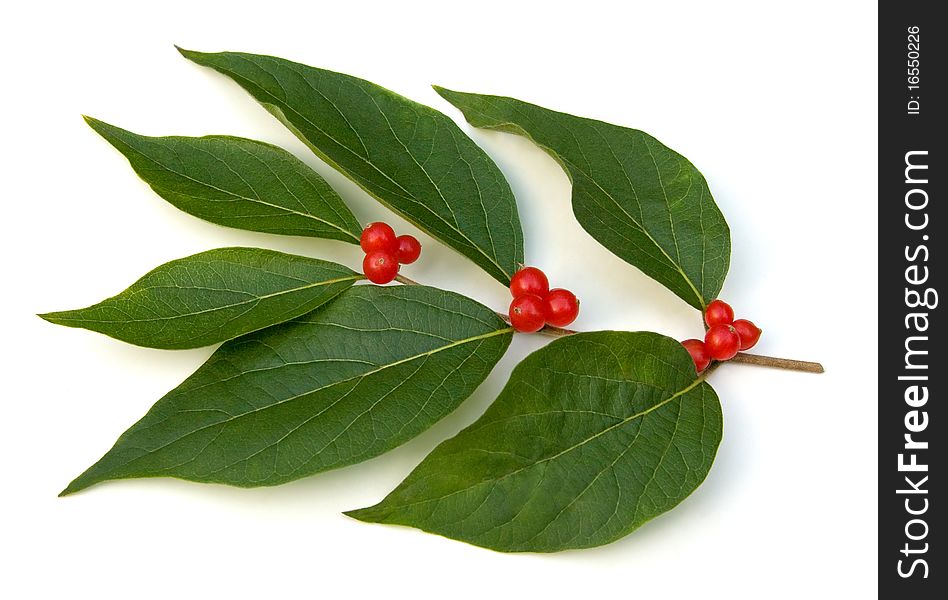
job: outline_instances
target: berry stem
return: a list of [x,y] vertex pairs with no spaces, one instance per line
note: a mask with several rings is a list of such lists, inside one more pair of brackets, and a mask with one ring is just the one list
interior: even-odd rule
[[[824,373],[822,363],[789,359],[740,352],[728,361],[732,362],[812,373]],[[574,330],[550,326],[548,325],[536,333],[552,337],[562,337],[580,332]],[[395,280],[406,285],[420,285],[419,283],[401,275],[397,275]],[[509,325],[510,321],[508,314],[495,311],[497,315]],[[715,362],[703,373],[707,374],[721,363]]]

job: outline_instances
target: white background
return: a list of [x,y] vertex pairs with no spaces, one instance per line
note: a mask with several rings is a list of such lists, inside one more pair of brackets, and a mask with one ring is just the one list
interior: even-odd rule
[[[876,8],[870,2],[708,2],[448,3],[267,2],[60,3],[13,3],[2,15],[2,319],[0,595],[7,598],[72,597],[181,597],[599,598],[611,592],[640,598],[865,598],[874,594],[876,575]],[[823,361],[828,372],[819,376],[731,364],[711,377],[725,408],[725,438],[706,483],[676,509],[609,547],[550,555],[504,555],[408,529],[358,523],[339,513],[378,502],[434,445],[476,418],[501,388],[514,364],[546,339],[519,335],[491,376],[457,412],[402,448],[363,464],[270,489],[243,490],[164,479],[106,483],[62,500],[55,494],[110,447],[115,438],[207,357],[212,349],[166,352],[133,347],[96,334],[47,324],[33,313],[85,306],[117,292],[161,262],[219,246],[256,245],[359,264],[359,248],[335,242],[270,236],[217,227],[177,211],[139,182],[122,157],[82,123],[81,112],[151,135],[228,133],[266,140],[288,148],[326,176],[364,223],[381,217],[405,232],[413,230],[321,163],[235,84],[179,57],[172,44],[191,48],[266,53],[361,76],[462,118],[427,85],[513,96],[549,107],[643,129],[690,158],[703,171],[732,229],[733,255],[722,297],[764,328],[760,353]],[[556,285],[573,288],[584,301],[577,329],[649,329],[685,339],[702,333],[696,311],[601,247],[571,218],[568,180],[551,159],[522,139],[503,134],[472,131],[510,179],[520,205],[528,262],[545,268]],[[405,274],[503,309],[508,292],[460,256],[420,234],[426,252]]]

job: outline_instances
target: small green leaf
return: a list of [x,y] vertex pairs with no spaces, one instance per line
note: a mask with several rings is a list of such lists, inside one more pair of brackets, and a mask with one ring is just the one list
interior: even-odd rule
[[729,267],[730,241],[728,225],[714,201],[703,175],[685,158],[644,132],[550,110],[511,98],[457,92],[437,87],[437,92],[462,111],[466,119],[474,126],[510,132],[527,137],[548,152],[561,164],[573,183],[572,203],[575,216],[586,231],[613,253],[658,281],[695,308],[702,310],[721,290]]
[[421,286],[355,286],[312,314],[226,343],[199,370],[154,405],[147,415],[123,434],[107,454],[66,488],[63,496],[109,479],[164,476],[247,487],[279,484],[374,457],[411,439],[451,412],[476,389],[504,353],[512,337],[511,329],[488,308],[457,294]]
[[365,80],[272,57],[231,52],[203,53],[179,49],[186,58],[214,69],[233,79],[305,142],[321,158],[347,176],[375,198],[423,230],[461,252],[506,286],[523,259],[523,238],[515,200],[510,187],[494,162],[445,115]]
[[438,447],[379,505],[346,513],[362,521],[406,525],[499,551],[549,552],[607,544],[623,537],[647,521],[677,505],[704,480],[712,464],[722,433],[721,406],[712,388],[697,376],[690,356],[677,341],[654,333],[596,332],[563,337],[529,356],[515,369],[500,396],[479,420]]
[[164,264],[148,273],[120,294],[87,308],[38,315],[53,323],[96,331],[136,345],[166,349],[183,349],[211,345],[303,315],[335,297],[363,277],[340,264],[268,250],[238,247],[211,250]]
[[220,225],[259,232],[333,239],[358,244],[361,231],[358,221],[336,193],[323,178],[296,157],[281,148],[258,141],[228,136],[186,137],[149,137],[136,134],[86,116],[87,123],[126,157],[137,174],[160,196],[187,213]]

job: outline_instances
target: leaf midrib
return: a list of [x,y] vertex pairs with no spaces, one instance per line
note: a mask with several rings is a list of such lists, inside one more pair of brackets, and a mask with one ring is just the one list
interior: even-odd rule
[[[269,103],[258,100],[266,108],[271,106],[283,112],[281,105],[287,108],[305,122],[380,174],[403,191],[408,199],[424,208],[467,242],[470,247],[480,254],[509,279],[511,275],[499,264],[495,258],[487,254],[479,245],[475,243],[460,229],[451,225],[443,216],[433,211],[400,184],[386,174],[373,163],[360,155],[348,146],[335,138],[287,103],[282,102],[267,90],[235,72],[227,72],[228,77],[241,81],[258,90],[273,101]],[[427,228],[364,186],[360,180],[317,148],[295,127],[289,127],[319,157],[338,170],[346,174],[357,183],[361,189],[377,200],[394,210],[421,229],[427,231]],[[240,54],[231,55],[262,70],[278,81],[275,75],[261,65]],[[408,153],[425,174],[429,181],[434,182],[427,170],[419,164],[412,154]],[[435,190],[450,211],[450,204],[435,184]],[[289,69],[302,78],[308,87],[318,93],[300,73],[291,68]],[[400,144],[402,143],[389,124],[389,129],[393,131],[393,136]],[[289,120],[277,118],[282,122],[289,125]],[[483,197],[479,195],[479,199],[483,209]],[[386,115],[379,109],[380,114],[387,119]],[[485,227],[490,232],[489,222]]]
[[243,413],[192,430],[156,448],[148,450],[145,454],[134,458],[111,469],[125,467],[137,461],[176,443],[189,436],[214,427],[223,426],[238,419],[277,407],[286,403],[340,384],[362,379],[382,371],[420,358],[424,358],[464,344],[512,332],[512,328],[508,327],[456,341],[444,346],[408,357],[347,378],[332,382],[316,388]]
[[[287,294],[298,292],[317,287],[350,281],[359,281],[363,276],[355,275],[342,278],[314,282],[306,285],[259,296],[254,295],[246,300],[193,312],[167,316],[144,319],[133,319],[129,318],[118,320],[96,319],[77,317],[69,317],[69,319],[77,322],[100,323],[149,323],[190,317],[238,307],[248,303],[257,302]],[[141,293],[157,287],[174,287],[178,289],[195,289],[193,288],[178,288],[174,286],[153,286],[140,290],[136,290],[135,293]],[[247,293],[234,290],[225,290],[213,288],[205,288],[220,292]],[[105,301],[106,302],[119,299],[115,297]],[[79,309],[81,311],[90,309]],[[50,316],[55,315],[53,312]]]
[[[486,484],[495,484],[526,470],[556,459],[618,428],[622,427],[637,418],[641,418],[689,392],[705,381],[706,376],[702,375],[686,387],[647,409],[629,416],[593,435],[553,455],[520,467],[499,477],[483,480],[466,487],[436,498],[429,498],[409,503],[398,505],[401,509],[429,502],[442,500]],[[510,418],[520,416],[512,414]],[[494,421],[498,423],[502,421]]]
[[[430,234],[429,227],[421,223],[406,212],[396,207],[386,199],[368,188],[359,177],[335,161],[315,146],[287,119],[278,117],[279,120],[288,126],[318,157],[337,170],[345,174],[370,196],[397,213],[423,231]],[[486,253],[479,245],[475,243],[460,229],[451,225],[443,216],[432,210],[424,203],[399,184],[385,176],[405,192],[404,198],[426,210],[464,240],[469,248],[474,250],[481,255],[509,279],[511,275],[491,256]],[[347,146],[338,141],[298,112],[290,109],[309,124],[368,165],[372,166],[376,171],[381,172],[374,164],[360,156]],[[265,108],[272,107],[282,112],[281,108],[274,104],[263,103]],[[436,186],[434,187],[447,206],[447,200]],[[426,170],[422,167],[428,179],[432,179]],[[483,205],[483,198],[480,197],[482,208],[487,209]],[[487,225],[489,235],[490,229]],[[435,238],[439,236],[432,234]]]
[[[142,152],[127,142],[114,136],[113,139],[124,145],[127,149],[159,167],[175,175],[199,185],[222,193],[237,199],[266,206],[313,220],[341,232],[351,239],[358,240],[358,237],[346,229],[336,224],[321,218],[311,213],[301,212],[291,208],[274,204],[266,201],[261,198],[252,198],[224,189],[181,172]],[[292,196],[299,202],[299,200],[281,179],[277,177],[284,190]],[[162,190],[172,192],[158,185],[145,181],[156,191]],[[147,138],[147,136],[140,136],[149,139],[161,139],[159,138]],[[215,156],[216,160],[222,160]]]
[[[706,306],[704,298],[690,278],[683,270],[679,261],[675,261],[668,253],[647,230],[608,192],[585,172],[577,167],[570,161],[564,158],[564,162],[568,163],[580,173],[588,180],[594,183],[598,189],[612,201],[614,205],[620,209],[639,230],[642,233],[655,245],[680,274],[684,280],[695,294],[703,311]],[[659,182],[664,190],[664,186],[659,175]],[[677,246],[677,238],[673,231],[673,235]],[[666,205],[668,204],[666,194]]]
[[[690,278],[683,270],[679,262],[674,260],[649,232],[618,202],[612,194],[608,192],[593,178],[584,170],[558,152],[535,139],[524,127],[517,123],[509,121],[499,121],[491,125],[478,125],[485,129],[492,129],[506,132],[505,126],[519,131],[523,137],[527,138],[537,146],[558,157],[568,169],[572,169],[592,183],[618,208],[624,213],[637,229],[647,237],[660,251],[672,266],[677,270],[684,280],[695,294],[703,311],[706,306],[704,298]],[[468,110],[478,114],[483,118],[493,119],[487,113],[476,109],[467,104]],[[659,173],[658,178],[664,193],[664,184]],[[614,125],[589,119],[592,121],[615,127]],[[519,107],[513,105],[513,110],[520,112]],[[667,194],[666,195],[666,205],[668,205]],[[677,245],[677,236],[674,237]]]

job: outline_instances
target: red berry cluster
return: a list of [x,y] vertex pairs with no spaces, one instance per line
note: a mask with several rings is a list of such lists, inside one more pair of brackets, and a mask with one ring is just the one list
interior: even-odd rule
[[391,282],[397,275],[401,264],[409,264],[414,262],[419,258],[421,251],[421,246],[418,240],[410,235],[397,236],[392,228],[387,223],[376,222],[367,226],[361,234],[360,244],[366,255],[363,261],[363,272],[370,281],[377,284],[383,284]]
[[762,332],[753,322],[745,319],[734,320],[735,315],[731,306],[720,300],[713,300],[706,308],[704,317],[708,328],[704,341],[696,339],[689,339],[682,342],[694,361],[697,372],[701,372],[708,367],[712,360],[723,361],[731,359],[740,351],[749,349],[757,343]]
[[533,267],[523,267],[511,278],[510,291],[514,298],[509,308],[509,316],[511,324],[517,332],[530,333],[538,331],[546,325],[565,327],[575,320],[579,312],[579,301],[572,292],[561,288],[550,290],[547,277],[540,269]]

